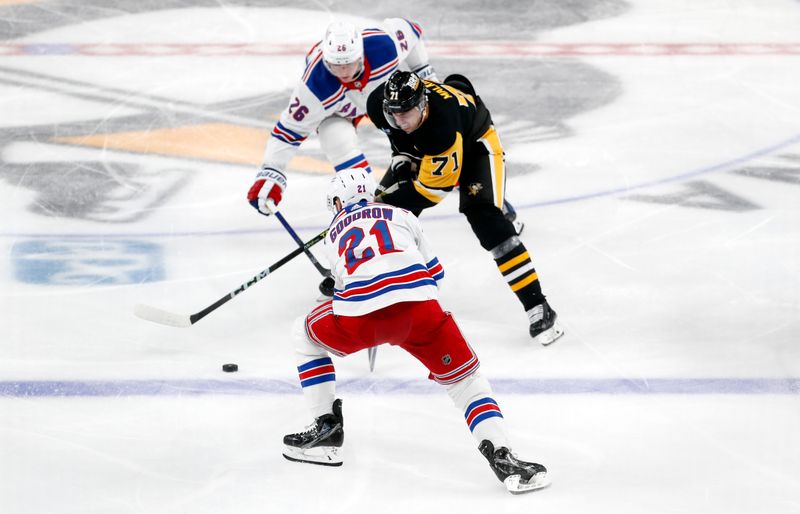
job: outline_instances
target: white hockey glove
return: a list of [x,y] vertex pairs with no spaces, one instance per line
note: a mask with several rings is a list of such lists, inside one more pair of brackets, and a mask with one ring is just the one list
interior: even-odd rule
[[427,64],[415,70],[413,70],[421,79],[425,80],[438,81],[434,68],[429,64]]
[[268,216],[277,211],[277,207],[281,200],[283,193],[287,186],[286,176],[280,171],[271,167],[264,166],[257,174],[254,183],[250,189],[247,196],[249,203],[261,213]]

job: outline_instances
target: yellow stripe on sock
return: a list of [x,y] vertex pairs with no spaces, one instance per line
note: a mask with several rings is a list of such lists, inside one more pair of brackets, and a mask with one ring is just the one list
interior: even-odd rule
[[529,255],[526,250],[524,253],[512,259],[511,260],[500,265],[498,265],[498,268],[502,274],[509,269],[513,267],[527,259],[529,259]]
[[512,291],[516,292],[531,283],[538,279],[538,274],[535,272],[530,275],[524,279],[517,283],[510,285]]

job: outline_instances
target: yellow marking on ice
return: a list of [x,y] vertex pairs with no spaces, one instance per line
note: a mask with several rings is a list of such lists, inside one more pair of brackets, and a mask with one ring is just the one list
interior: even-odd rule
[[38,1],[40,0],[0,0],[0,6],[5,6],[22,4],[26,4],[33,3]]
[[[57,142],[114,150],[190,158],[219,162],[259,166],[269,137],[269,130],[222,123],[205,124],[150,130],[53,138]],[[325,160],[304,156],[297,156],[289,162],[288,170],[328,174],[333,173],[333,167]]]
[[186,157],[217,161],[257,165],[260,161],[269,132],[265,130],[218,123],[135,131],[56,138],[56,141],[94,147],[143,153]]

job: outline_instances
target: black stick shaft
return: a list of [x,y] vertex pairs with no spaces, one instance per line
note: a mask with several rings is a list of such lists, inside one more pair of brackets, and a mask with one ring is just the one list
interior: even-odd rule
[[321,264],[318,261],[310,251],[305,247],[303,242],[299,237],[280,212],[275,211],[275,216],[298,245],[303,248],[303,251],[322,276],[326,277],[330,276],[330,271]]
[[237,288],[204,309],[190,316],[191,325],[195,323],[246,290],[253,285],[263,279],[276,270],[313,246],[322,240],[326,235],[328,231],[327,229],[303,244],[301,240],[301,246],[297,248],[264,270],[260,272],[248,281],[242,284]]

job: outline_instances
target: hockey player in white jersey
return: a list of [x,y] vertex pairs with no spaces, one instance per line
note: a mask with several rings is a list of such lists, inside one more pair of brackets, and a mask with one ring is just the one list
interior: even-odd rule
[[457,408],[463,413],[467,425],[492,470],[513,495],[548,486],[546,467],[538,464],[519,460],[511,451],[504,419],[487,380],[478,372],[479,360],[450,314],[442,310],[438,302],[438,285],[445,272],[427,242],[415,215],[401,208],[373,202],[376,185],[367,170],[358,168],[340,171],[332,180],[327,197],[328,206],[335,214],[323,246],[337,284],[334,297],[316,308],[304,319],[299,320],[295,328],[297,368],[305,400],[315,420],[305,431],[284,436],[284,455],[288,460],[332,466],[342,465],[344,440],[342,402],[335,394],[335,369],[330,353],[340,357],[385,343],[402,347],[428,368],[430,379],[444,386]]
[[328,25],[324,39],[313,46],[306,56],[306,66],[301,79],[292,93],[289,103],[271,132],[260,170],[248,194],[248,200],[261,214],[270,215],[275,211],[287,186],[286,171],[287,165],[300,146],[313,131],[317,130],[323,151],[336,170],[359,167],[370,170],[368,163],[358,144],[355,126],[366,116],[366,100],[370,93],[396,69],[409,69],[426,78],[435,78],[434,70],[428,63],[427,51],[421,38],[421,28],[413,22],[400,18],[388,18],[377,28],[358,29],[351,23],[339,21]]

